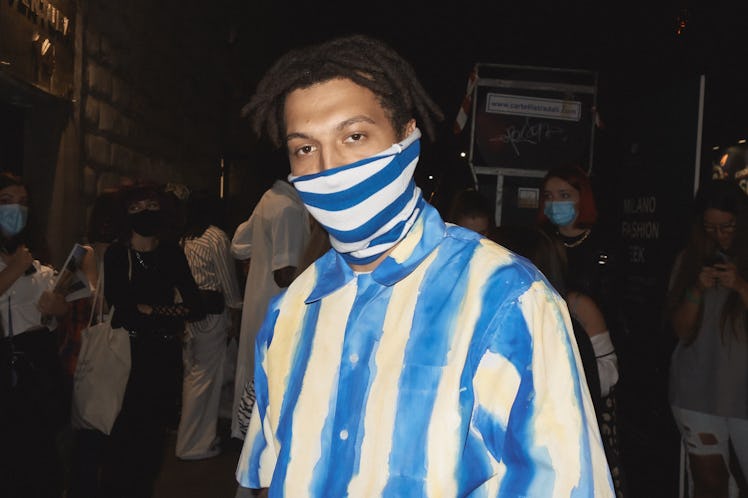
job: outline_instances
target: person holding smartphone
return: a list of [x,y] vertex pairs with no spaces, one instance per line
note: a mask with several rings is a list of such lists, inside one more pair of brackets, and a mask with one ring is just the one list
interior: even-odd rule
[[[666,302],[666,314],[678,341],[671,358],[669,388],[670,402],[676,424],[688,449],[689,468],[694,488],[692,496],[729,496],[735,496],[735,485],[745,488],[745,481],[732,475],[729,469],[736,466],[748,475],[748,293],[748,197],[732,180],[712,180],[702,186],[695,199],[695,210],[689,242],[676,259]],[[731,462],[731,448],[737,461]]]

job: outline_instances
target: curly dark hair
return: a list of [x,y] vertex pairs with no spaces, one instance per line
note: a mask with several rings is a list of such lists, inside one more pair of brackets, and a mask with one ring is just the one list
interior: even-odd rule
[[435,139],[435,123],[443,119],[443,113],[422,87],[411,65],[385,43],[365,35],[350,35],[315,45],[291,50],[281,57],[264,75],[249,103],[244,106],[242,114],[249,117],[253,132],[259,137],[266,136],[274,146],[280,148],[284,142],[285,126],[283,117],[285,100],[288,93],[337,78],[348,79],[372,91],[388,114],[393,127],[400,136],[404,135],[408,121],[414,117],[418,118],[419,125],[429,139]]

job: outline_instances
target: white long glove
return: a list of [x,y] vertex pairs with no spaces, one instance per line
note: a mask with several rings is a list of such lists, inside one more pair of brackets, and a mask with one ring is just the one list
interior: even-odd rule
[[619,378],[617,356],[608,331],[590,337],[596,360],[600,382],[602,396],[604,397],[608,395],[611,389],[617,382]]

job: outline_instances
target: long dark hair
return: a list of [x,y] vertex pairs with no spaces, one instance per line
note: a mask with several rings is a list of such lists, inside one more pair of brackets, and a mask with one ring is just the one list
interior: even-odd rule
[[521,225],[503,225],[495,229],[491,238],[496,242],[509,250],[527,258],[545,275],[549,282],[561,296],[566,296],[567,262],[566,253],[560,239],[551,235],[540,227]]
[[[679,260],[666,301],[666,316],[670,319],[690,287],[694,285],[705,262],[719,249],[715,241],[707,235],[704,226],[704,214],[709,208],[733,214],[736,220],[734,239],[728,253],[730,259],[736,266],[738,274],[744,279],[748,279],[748,197],[741,189],[734,180],[712,179],[701,186],[694,200],[689,241],[681,253]],[[737,292],[730,292],[721,312],[720,326],[724,334],[727,325],[731,323],[734,333],[738,333],[738,325],[741,316],[744,320],[744,333],[748,332],[745,328],[748,324],[745,316],[746,310]],[[701,319],[701,310],[698,321]]]
[[116,191],[104,191],[98,195],[94,201],[89,217],[87,232],[87,239],[89,243],[98,243],[96,242],[110,243],[117,237],[121,230],[122,217],[124,213],[121,212]]

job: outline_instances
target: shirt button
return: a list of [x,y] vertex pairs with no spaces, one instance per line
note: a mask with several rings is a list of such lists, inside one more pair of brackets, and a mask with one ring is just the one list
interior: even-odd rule
[[341,440],[347,440],[349,435],[347,429],[346,431],[345,429],[340,431],[339,436]]
[[359,358],[358,354],[354,353],[353,353],[349,356],[349,360],[352,364],[356,364],[358,362]]

